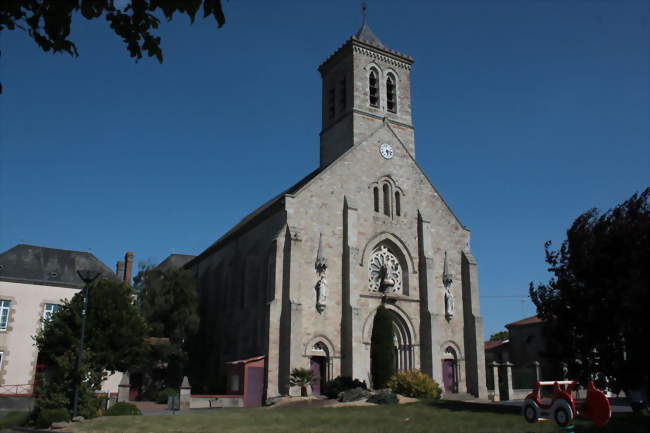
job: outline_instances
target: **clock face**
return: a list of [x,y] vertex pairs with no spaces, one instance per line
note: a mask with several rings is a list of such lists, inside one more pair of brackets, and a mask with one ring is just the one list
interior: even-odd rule
[[380,154],[386,159],[391,159],[393,156],[393,149],[391,145],[387,143],[385,143],[380,145]]

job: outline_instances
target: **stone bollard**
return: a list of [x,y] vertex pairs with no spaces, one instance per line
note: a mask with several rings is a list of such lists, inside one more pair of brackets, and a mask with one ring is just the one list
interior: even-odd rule
[[493,368],[492,369],[493,378],[494,390],[494,401],[496,402],[500,401],[499,386],[499,378],[498,369],[500,365],[500,364],[496,362],[493,362],[488,365]]
[[121,380],[118,386],[118,391],[117,402],[129,402],[130,386],[129,372],[124,372]]
[[535,369],[535,373],[536,381],[541,381],[541,365],[539,361],[535,361],[534,360],[533,365]]
[[190,408],[191,394],[191,387],[188,380],[187,376],[185,376],[180,387],[180,411],[187,410]]
[[507,394],[508,392],[507,400],[509,400],[513,399],[514,395],[513,389],[512,372],[512,368],[514,364],[510,362],[506,362],[505,364],[506,368],[506,376]]

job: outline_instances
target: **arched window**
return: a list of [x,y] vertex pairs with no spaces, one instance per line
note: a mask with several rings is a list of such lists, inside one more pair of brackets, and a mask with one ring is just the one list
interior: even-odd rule
[[401,214],[400,194],[397,190],[395,193],[395,212],[397,216],[400,216]]
[[386,81],[387,103],[387,107],[388,111],[395,113],[397,105],[396,94],[395,79],[392,74],[388,74]]
[[385,183],[383,186],[383,206],[384,214],[390,216],[390,193],[388,184]]
[[370,73],[369,78],[369,95],[370,105],[373,107],[379,107],[379,95],[378,76],[378,72],[373,68]]
[[374,211],[377,212],[379,212],[379,192],[378,187],[374,187],[373,190],[374,207]]

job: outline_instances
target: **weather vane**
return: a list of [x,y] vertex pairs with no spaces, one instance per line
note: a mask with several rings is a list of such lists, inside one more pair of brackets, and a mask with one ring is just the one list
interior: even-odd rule
[[362,10],[363,24],[365,25],[367,21],[367,12],[368,6],[366,2],[362,2],[361,6]]

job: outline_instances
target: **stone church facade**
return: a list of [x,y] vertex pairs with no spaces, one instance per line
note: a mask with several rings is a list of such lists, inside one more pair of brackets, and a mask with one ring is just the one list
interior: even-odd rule
[[395,365],[397,369],[418,369],[430,375],[449,392],[466,392],[486,398],[482,320],[479,309],[477,264],[469,249],[469,230],[462,225],[415,161],[414,127],[412,123],[410,76],[413,58],[385,47],[366,24],[319,67],[323,82],[322,131],[320,135],[320,166],[298,183],[260,207],[184,267],[193,270],[199,287],[202,326],[191,358],[191,383],[207,392],[225,388],[224,363],[264,355],[264,389],[266,398],[292,393],[288,381],[291,369],[298,367],[311,368],[326,381],[342,374],[370,382],[370,343],[374,313],[383,302],[393,316],[395,335]]

